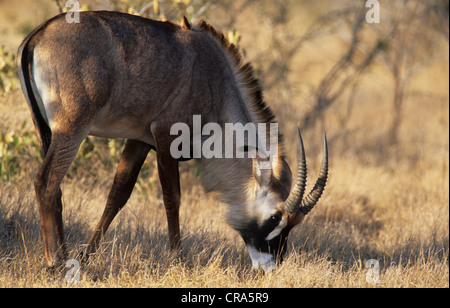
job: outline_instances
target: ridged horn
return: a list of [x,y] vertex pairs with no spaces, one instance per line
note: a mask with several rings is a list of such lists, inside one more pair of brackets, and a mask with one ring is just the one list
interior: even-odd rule
[[299,138],[298,161],[297,174],[294,186],[284,204],[284,208],[286,212],[293,214],[298,212],[302,201],[306,186],[307,170],[305,155],[304,147],[303,142],[299,128],[297,128]]
[[328,151],[326,134],[324,134],[324,151],[321,168],[319,176],[312,190],[302,201],[300,206],[300,210],[305,214],[309,213],[317,203],[321,196],[325,188],[328,176]]

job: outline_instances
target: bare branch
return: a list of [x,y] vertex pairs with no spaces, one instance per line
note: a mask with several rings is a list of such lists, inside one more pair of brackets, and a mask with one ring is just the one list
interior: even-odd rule
[[59,12],[59,13],[63,13],[63,6],[61,5],[59,0],[54,0],[58,8]]

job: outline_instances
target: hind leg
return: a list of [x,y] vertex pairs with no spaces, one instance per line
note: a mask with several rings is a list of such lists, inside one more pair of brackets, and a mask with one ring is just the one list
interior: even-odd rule
[[56,210],[55,215],[56,229],[57,241],[59,249],[61,250],[60,255],[63,261],[64,260],[65,260],[67,256],[67,247],[65,241],[63,224],[62,215],[63,210],[62,201],[62,196],[61,187],[58,194],[56,198]]
[[69,167],[76,155],[79,147],[86,134],[76,134],[72,133],[53,133],[50,146],[48,150],[43,163],[36,176],[35,183],[35,187],[40,216],[45,255],[47,262],[47,266],[51,268],[58,266],[65,257],[65,251],[64,236],[62,218],[62,211],[61,192],[60,185]]

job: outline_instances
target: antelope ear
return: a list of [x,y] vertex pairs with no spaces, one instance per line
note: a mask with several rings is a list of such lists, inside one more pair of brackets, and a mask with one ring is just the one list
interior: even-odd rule
[[183,29],[186,30],[190,30],[191,28],[191,26],[189,22],[185,16],[183,16],[183,19],[182,19],[180,24]]
[[257,158],[253,158],[253,174],[257,182],[260,187],[267,187],[269,184],[273,175],[273,171],[271,168],[267,168],[268,165],[270,165],[270,160],[266,159]]

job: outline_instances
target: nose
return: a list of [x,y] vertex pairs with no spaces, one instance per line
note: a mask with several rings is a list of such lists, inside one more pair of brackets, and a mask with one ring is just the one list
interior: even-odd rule
[[267,273],[268,273],[276,269],[276,263],[272,254],[268,253],[262,252],[253,247],[249,245],[247,245],[247,249],[252,260],[252,265],[253,269],[257,270],[257,269],[261,268]]

